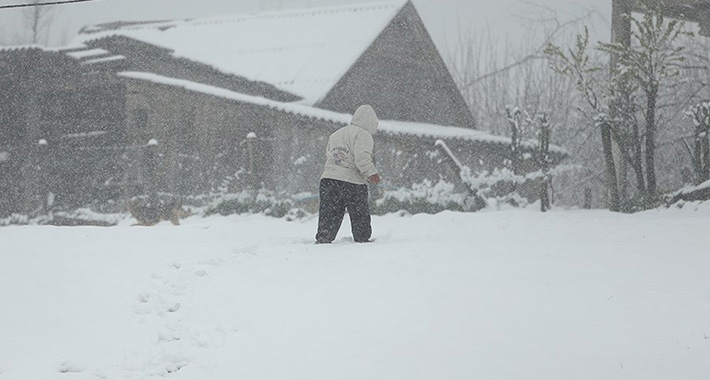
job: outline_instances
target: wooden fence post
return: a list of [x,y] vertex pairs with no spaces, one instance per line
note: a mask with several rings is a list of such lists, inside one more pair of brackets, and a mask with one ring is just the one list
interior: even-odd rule
[[549,172],[549,165],[551,161],[550,156],[550,148],[549,150],[551,135],[549,121],[546,114],[542,114],[539,119],[540,127],[540,135],[539,139],[540,149],[540,164],[543,177],[541,187],[541,211],[545,212],[551,208],[550,194],[550,184],[551,180]]
[[592,207],[592,192],[591,188],[587,187],[584,190],[584,200],[583,209],[591,209]]
[[256,189],[257,187],[256,159],[255,155],[257,136],[255,132],[249,132],[246,137],[247,154],[248,168],[248,174],[247,183],[250,188]]
[[145,175],[144,182],[146,182],[145,189],[150,200],[157,200],[157,169],[158,147],[158,141],[155,139],[151,139],[144,148],[144,155]]
[[54,195],[51,190],[52,187],[51,182],[51,167],[52,160],[49,143],[44,139],[40,139],[38,142],[38,164],[37,168],[38,182],[38,196],[40,197],[42,204],[42,211],[47,214],[50,212],[54,204]]

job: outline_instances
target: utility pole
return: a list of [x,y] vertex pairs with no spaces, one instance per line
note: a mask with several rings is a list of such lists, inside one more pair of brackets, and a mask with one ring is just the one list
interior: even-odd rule
[[[630,17],[634,0],[614,0],[612,10],[612,20],[611,43],[619,43],[629,47],[631,41],[631,24]],[[619,162],[621,174],[618,178],[618,182],[620,198],[625,199],[628,195],[629,184],[628,175],[629,164],[622,158]],[[618,57],[612,53],[610,60],[610,69],[613,72],[617,65]],[[629,101],[628,94],[623,94],[623,101]]]
[[[611,107],[612,111],[611,120],[607,120],[600,125],[602,140],[602,144],[605,161],[606,171],[608,203],[611,211],[619,211],[620,204],[619,181],[616,165],[614,158],[614,149],[612,135],[612,124],[615,118],[614,111],[615,107]],[[612,0],[612,26],[611,35],[612,43],[621,43],[630,44],[631,33],[630,16],[632,8],[632,0]],[[612,55],[610,63],[610,76],[615,69],[618,62],[618,57]]]
[[[631,39],[631,24],[630,17],[632,10],[632,0],[613,0],[612,9],[612,19],[611,42],[614,43],[621,43],[626,45],[630,45]],[[611,66],[615,68],[617,61],[617,56],[612,55],[611,60],[612,58]]]

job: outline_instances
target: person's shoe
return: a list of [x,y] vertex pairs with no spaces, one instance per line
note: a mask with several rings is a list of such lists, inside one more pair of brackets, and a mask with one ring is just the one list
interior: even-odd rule
[[331,241],[329,241],[322,239],[318,239],[317,241],[316,239],[316,244],[331,244]]

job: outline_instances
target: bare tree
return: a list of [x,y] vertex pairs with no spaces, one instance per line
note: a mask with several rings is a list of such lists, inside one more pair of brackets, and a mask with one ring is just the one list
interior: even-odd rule
[[447,57],[447,63],[457,85],[464,96],[480,128],[499,134],[506,134],[509,130],[505,113],[507,106],[514,104],[528,111],[537,112],[539,107],[546,107],[545,101],[559,96],[558,89],[563,92],[570,88],[565,79],[550,75],[545,71],[546,63],[543,51],[549,42],[559,38],[564,38],[594,12],[590,12],[582,17],[566,21],[560,21],[554,10],[535,6],[543,11],[530,19],[520,21],[529,23],[529,31],[523,41],[514,44],[507,40],[502,42],[490,29],[481,33],[459,30],[457,44],[447,50],[451,52]]
[[[650,55],[655,72],[643,81],[627,69],[632,64],[619,57],[617,68],[610,74],[610,52],[590,45],[588,31],[569,48],[559,48],[558,52],[567,57],[567,75],[560,75],[549,69],[548,60],[555,53],[546,49],[567,37],[584,20],[569,24],[557,21],[556,15],[551,11],[536,27],[518,47],[489,33],[475,34],[459,32],[459,41],[447,63],[477,122],[477,128],[506,136],[512,132],[505,106],[515,105],[531,114],[547,113],[555,130],[553,143],[564,146],[584,168],[555,183],[564,188],[557,192],[562,203],[581,205],[585,187],[606,197],[607,204],[611,210],[634,210],[639,199],[638,206],[649,207],[647,201],[655,198],[656,193],[674,188],[680,176],[680,169],[690,159],[682,138],[694,139],[694,132],[690,120],[683,116],[690,106],[710,100],[710,41],[704,44],[683,32],[683,23],[656,17],[637,18],[629,32],[634,34],[627,45],[637,53]],[[629,174],[635,178],[635,191],[631,194],[625,190]],[[646,66],[633,73],[648,73]],[[540,41],[548,44],[541,50]],[[684,61],[680,58],[687,55],[689,59]],[[648,166],[652,173],[648,179]]]
[[612,124],[610,120],[608,106],[604,101],[606,84],[598,75],[602,70],[602,66],[594,61],[590,56],[588,51],[589,43],[589,30],[585,28],[585,33],[577,36],[575,46],[565,51],[557,45],[549,44],[545,51],[550,61],[550,66],[554,72],[572,78],[578,90],[591,112],[588,117],[600,131],[606,172],[606,181],[609,200],[609,208],[613,211],[619,211],[619,196],[616,165],[614,160],[612,144]]
[[[603,151],[607,167],[607,176],[610,193],[620,194],[611,141],[616,141],[622,161],[622,168],[631,167],[635,173],[638,197],[624,203],[624,209],[631,211],[652,206],[657,201],[658,187],[656,163],[659,131],[666,130],[677,138],[679,133],[671,128],[677,118],[667,117],[692,98],[686,91],[690,86],[676,86],[673,82],[680,78],[682,64],[685,60],[684,47],[680,40],[686,34],[682,21],[666,20],[660,7],[648,5],[641,19],[626,15],[632,24],[629,40],[616,43],[600,43],[598,49],[607,54],[612,62],[610,75],[596,76],[596,72],[603,72],[603,65],[591,59],[588,50],[589,41],[587,33],[578,36],[576,46],[565,50],[551,44],[546,51],[554,71],[575,78],[578,90],[596,115],[597,124],[602,128]],[[621,170],[621,180],[625,182],[626,172]]]
[[[447,50],[452,52],[448,57],[447,63],[476,120],[477,128],[501,135],[510,135],[512,131],[507,111],[513,104],[529,115],[548,115],[549,124],[555,126],[554,139],[550,143],[566,148],[571,154],[571,165],[579,169],[555,176],[555,190],[556,202],[562,205],[581,205],[584,198],[584,188],[589,187],[602,198],[606,195],[603,169],[604,163],[599,154],[598,130],[593,123],[586,122],[589,112],[581,107],[582,99],[575,89],[576,85],[572,78],[558,75],[548,69],[543,44],[557,39],[564,40],[576,33],[579,25],[593,16],[594,12],[567,22],[560,21],[555,12],[551,10],[528,19],[530,29],[524,41],[514,44],[509,41],[502,41],[490,31],[477,34],[460,31],[458,45]],[[531,130],[523,133],[519,138],[526,139],[537,137]]]
[[540,195],[541,211],[545,212],[551,208],[551,201],[550,197],[551,183],[552,178],[549,171],[552,160],[550,153],[551,128],[547,114],[542,114],[536,115],[534,122],[538,126],[539,157],[540,169],[543,175],[541,182]]
[[695,184],[702,183],[710,179],[710,140],[708,135],[710,132],[710,102],[705,102],[691,107],[687,114],[692,120],[695,126],[694,135],[694,143],[692,148],[684,138],[684,142],[692,158],[692,163],[696,178]]
[[[632,128],[631,144],[636,143],[642,138],[645,143],[646,194],[653,198],[657,192],[656,164],[655,166],[658,123],[659,99],[661,88],[665,80],[680,76],[678,65],[686,59],[683,55],[684,47],[676,44],[679,37],[684,33],[683,22],[676,20],[665,20],[663,9],[660,4],[652,4],[641,1],[644,8],[644,14],[641,20],[629,15],[632,24],[631,43],[600,43],[600,49],[617,58],[617,65],[613,68],[612,82],[620,83],[621,90],[617,97],[622,108],[633,100],[623,98],[631,95],[638,87],[644,96],[645,102],[642,107],[645,120],[645,128],[643,137],[638,130]],[[640,146],[635,152],[640,152]]]

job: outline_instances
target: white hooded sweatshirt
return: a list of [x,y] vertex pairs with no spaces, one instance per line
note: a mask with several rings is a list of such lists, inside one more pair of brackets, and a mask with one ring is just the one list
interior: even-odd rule
[[356,184],[366,184],[368,177],[378,173],[374,165],[373,154],[374,141],[372,135],[377,129],[379,123],[374,109],[368,105],[362,105],[355,112],[349,125],[338,130],[330,136],[326,150],[326,162],[324,171],[321,178],[335,179]]

